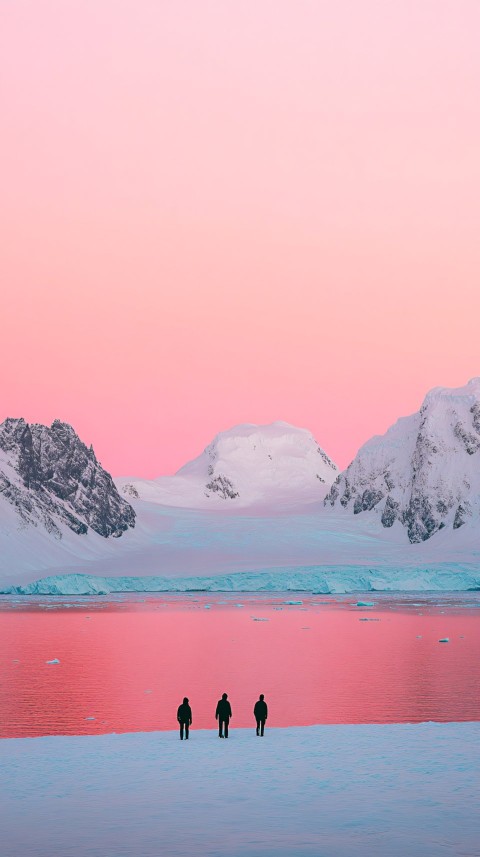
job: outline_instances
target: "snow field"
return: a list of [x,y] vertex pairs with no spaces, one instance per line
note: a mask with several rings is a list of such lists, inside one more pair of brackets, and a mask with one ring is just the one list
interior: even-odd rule
[[480,723],[424,724],[416,725],[340,725],[266,730],[265,738],[256,738],[254,729],[232,729],[229,741],[219,741],[215,731],[192,731],[190,742],[180,742],[176,733],[158,733],[3,740],[1,747],[2,850],[9,857],[156,857],[304,857],[407,857],[461,857],[480,855],[479,781],[480,749]]

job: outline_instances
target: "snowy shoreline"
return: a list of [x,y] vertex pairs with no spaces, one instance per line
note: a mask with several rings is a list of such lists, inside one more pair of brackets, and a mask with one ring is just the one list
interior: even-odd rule
[[423,857],[477,855],[480,838],[477,774],[480,762],[480,723],[426,723],[422,724],[338,725],[267,729],[264,740],[256,737],[253,729],[233,729],[229,741],[218,741],[214,730],[192,732],[190,741],[181,743],[175,732],[69,737],[16,738],[3,740],[0,776],[4,814],[2,840],[9,857],[46,857],[56,853],[69,857],[155,857],[159,854],[178,857],[194,854],[203,857],[305,857],[342,857],[380,855]]
[[315,566],[275,569],[263,569],[256,572],[241,572],[224,575],[181,577],[155,576],[141,576],[104,577],[86,574],[72,574],[48,576],[24,585],[11,585],[0,589],[0,595],[105,595],[118,593],[193,592],[309,592],[313,594],[337,594],[377,592],[463,592],[480,590],[480,566],[472,564],[440,563],[432,567],[399,567],[395,568],[354,566]]

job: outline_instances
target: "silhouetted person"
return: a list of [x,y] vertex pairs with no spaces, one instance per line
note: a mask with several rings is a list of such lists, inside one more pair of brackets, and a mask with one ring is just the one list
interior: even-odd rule
[[255,703],[254,710],[254,714],[256,721],[256,735],[264,736],[265,723],[267,719],[268,715],[268,709],[267,705],[264,700],[264,694],[260,694],[259,700]]
[[192,713],[188,698],[185,697],[182,704],[178,707],[177,713],[177,717],[180,727],[180,739],[183,740],[185,729],[185,738],[189,739],[189,728],[192,723]]
[[228,733],[229,721],[232,716],[232,712],[230,703],[227,698],[227,694],[223,693],[221,700],[218,701],[216,711],[216,719],[218,719],[219,729],[219,738],[228,738]]

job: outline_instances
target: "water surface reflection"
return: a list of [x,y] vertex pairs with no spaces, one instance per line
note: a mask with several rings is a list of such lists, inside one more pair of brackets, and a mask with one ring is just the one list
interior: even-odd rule
[[[233,710],[232,726],[252,726],[252,707],[260,692],[265,694],[270,710],[269,726],[305,725],[319,723],[369,723],[479,720],[480,597],[478,593],[426,596],[369,595],[375,607],[356,607],[356,596],[316,596],[301,594],[254,594],[192,593],[183,595],[117,596],[86,598],[0,598],[0,733],[1,737],[175,729],[175,710],[185,694],[191,699],[195,728],[214,728],[215,703],[223,691],[228,691]],[[449,643],[437,642],[447,636]],[[57,658],[60,664],[47,664]]]

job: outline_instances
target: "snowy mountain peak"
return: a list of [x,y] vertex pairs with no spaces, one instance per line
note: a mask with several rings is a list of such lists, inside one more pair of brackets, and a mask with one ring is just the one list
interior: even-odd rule
[[381,524],[387,528],[399,523],[406,528],[410,542],[414,543],[426,540],[439,530],[448,527],[457,529],[469,521],[478,520],[480,509],[480,378],[475,378],[463,387],[453,389],[438,387],[428,393],[419,411],[411,416],[399,419],[384,435],[372,438],[361,448],[353,462],[336,480],[325,501],[333,506],[338,505],[355,513],[372,512],[380,516]]
[[41,526],[58,539],[62,537],[62,526],[80,535],[86,533],[89,527],[103,537],[120,536],[127,528],[135,526],[135,511],[119,494],[111,477],[98,462],[92,447],[86,447],[69,424],[55,420],[50,427],[39,424],[29,424],[22,418],[7,418],[0,426],[0,501],[5,512],[8,507],[15,512],[18,526]]
[[437,399],[441,399],[446,397],[451,400],[457,397],[461,399],[470,396],[474,399],[478,399],[480,396],[480,377],[474,377],[468,381],[466,385],[456,388],[451,388],[440,386],[433,388],[426,394],[423,405],[422,407],[433,400]]
[[162,477],[152,482],[137,480],[119,480],[125,495],[131,498],[137,493],[141,499],[147,499],[166,505],[193,507],[227,506],[242,507],[262,505],[289,507],[323,500],[337,473],[337,467],[318,444],[310,432],[281,421],[267,425],[241,424],[218,434],[198,457],[185,465],[172,477]]

